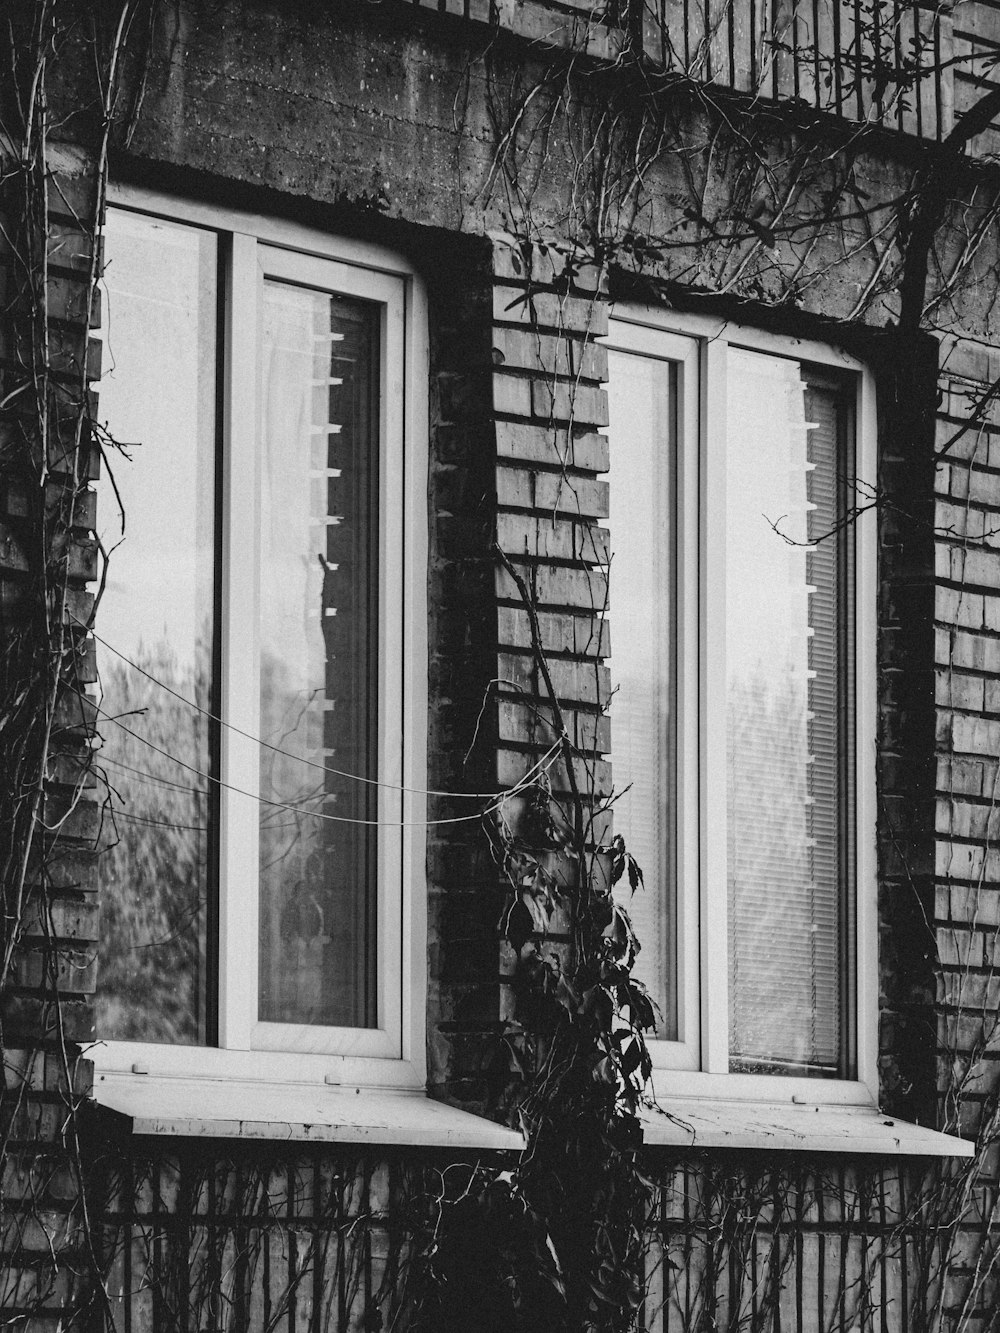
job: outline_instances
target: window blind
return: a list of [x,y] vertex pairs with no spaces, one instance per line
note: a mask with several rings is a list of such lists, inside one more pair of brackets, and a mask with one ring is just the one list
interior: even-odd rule
[[845,968],[851,924],[848,918],[851,717],[853,709],[849,624],[851,532],[843,525],[848,423],[839,386],[817,380],[796,361],[733,349],[729,362],[727,465],[727,844],[730,977],[730,1067],[735,1071],[844,1076],[846,1059]]

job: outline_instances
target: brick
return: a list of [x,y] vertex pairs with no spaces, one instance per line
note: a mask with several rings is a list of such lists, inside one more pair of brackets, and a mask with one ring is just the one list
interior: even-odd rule
[[3,1264],[3,1272],[0,1276],[0,1307],[4,1310],[9,1327],[21,1333],[30,1326],[11,1319],[11,1312],[17,1309],[31,1311],[30,1327],[33,1331],[44,1327],[47,1322],[45,1312],[50,1310],[49,1319],[59,1318],[59,1322],[53,1326],[53,1332],[66,1321],[65,1307],[74,1293],[76,1276],[67,1265],[56,1268],[49,1262],[38,1263],[33,1266],[20,1265],[9,1259]]
[[526,370],[537,374],[554,375],[602,382],[607,379],[607,347],[592,341],[508,328],[496,328],[493,337],[494,348],[503,358],[504,367]]
[[[594,662],[581,662],[570,659],[554,658],[547,663],[557,699],[594,705],[602,704],[609,698],[610,688],[609,668]],[[537,677],[536,665],[532,656],[500,653],[498,657],[498,676],[503,683],[528,693],[541,695],[544,685]]]
[[12,1048],[5,1051],[3,1061],[4,1089],[15,1094],[26,1085],[35,1093],[57,1094],[62,1099],[69,1089],[75,1094],[86,1095],[92,1088],[93,1066],[90,1060],[70,1060],[65,1064],[61,1051],[28,1050]]
[[568,420],[598,427],[606,427],[609,422],[607,391],[582,383],[562,380],[536,379],[531,382],[532,411],[534,416],[544,419]]
[[12,1144],[21,1143],[32,1145],[41,1143],[57,1145],[65,1128],[69,1110],[63,1101],[50,1101],[24,1097],[19,1099],[9,1098],[0,1107],[0,1130]]
[[[580,615],[538,612],[538,624],[542,646],[546,652],[569,653],[579,656],[607,657],[610,653],[610,628],[608,620],[596,619],[590,615]],[[532,648],[532,636],[529,615],[523,608],[500,606],[498,610],[498,641],[503,646]]]
[[957,973],[946,972],[938,976],[937,1002],[956,1008],[988,1009],[997,1012],[1000,1007],[1000,978],[970,973],[962,970]]
[[69,731],[89,735],[93,734],[96,728],[98,714],[96,702],[82,692],[71,690],[64,690],[61,694],[54,713],[53,726],[56,731]]
[[[89,276],[91,271],[95,248],[94,233],[62,220],[50,220],[47,230],[47,251],[49,267],[69,270]],[[98,239],[98,260],[103,257],[103,238]]]
[[[608,797],[612,792],[611,764],[602,759],[574,758],[571,763],[579,792],[588,796]],[[518,784],[537,761],[538,755],[501,748],[498,752],[497,763],[497,780],[500,787],[509,788]],[[546,769],[554,791],[565,792],[570,789],[565,761],[560,757],[549,764]]]
[[608,513],[608,483],[592,476],[575,474],[567,471],[552,472],[526,468],[502,466],[497,469],[497,500],[500,505],[511,508],[533,509],[551,513],[561,513],[584,517],[605,518]]
[[28,1255],[51,1256],[83,1242],[85,1237],[81,1219],[71,1214],[51,1208],[39,1209],[32,1208],[23,1212],[17,1212],[12,1209],[0,1216],[0,1252],[4,1255]]
[[493,293],[493,317],[497,322],[587,334],[592,337],[606,336],[608,330],[608,317],[606,304],[602,301],[529,289],[525,287],[497,285]]
[[979,840],[992,840],[1000,837],[1000,807],[986,806],[954,799],[938,800],[936,810],[936,827],[938,832],[960,838]]
[[52,559],[57,560],[65,557],[65,573],[71,579],[79,581],[92,582],[96,580],[98,575],[98,547],[95,540],[70,534],[62,534],[52,540],[51,547]]
[[607,396],[604,391],[583,383],[562,380],[558,381],[531,379],[520,376],[498,373],[493,375],[493,402],[495,411],[502,414],[538,418],[547,421],[551,419],[567,421],[572,420],[592,426],[606,426],[608,422]]
[[[502,808],[504,818],[513,836],[529,840],[537,826],[533,815],[530,822],[525,820],[529,807],[528,796],[518,794],[505,798]],[[613,836],[613,810],[599,807],[588,812],[588,847],[608,846]],[[549,803],[549,809],[554,825],[568,835],[573,831],[567,820],[566,802],[553,798]]]
[[[84,531],[92,531],[95,525],[97,496],[95,491],[89,489],[77,490],[61,481],[52,481],[47,485],[45,495],[45,513],[54,518],[61,514],[73,528]],[[36,496],[29,493],[24,485],[10,480],[0,496],[0,513],[11,519],[29,519],[35,511]]]
[[946,469],[941,470],[946,473],[948,495],[953,502],[983,506],[984,509],[995,510],[1000,507],[1000,473],[987,471],[982,468],[962,463],[953,463]]
[[555,468],[573,468],[600,473],[609,471],[609,450],[607,437],[591,431],[571,431],[566,429],[516,422],[498,422],[496,426],[496,445],[498,458],[540,464]]
[[46,286],[46,313],[52,320],[95,328],[100,326],[101,316],[101,296],[99,287],[91,289],[87,281],[79,277],[70,277],[57,274],[49,277]]
[[989,719],[958,715],[951,718],[951,748],[955,753],[989,756],[1000,755],[1000,722]]
[[955,928],[939,928],[937,935],[937,950],[940,963],[945,966],[968,967],[983,967],[985,960],[985,943],[983,934]]
[[505,279],[517,282],[526,281],[530,275],[530,258],[526,258],[525,249],[530,250],[530,244],[521,242],[510,233],[490,233],[493,244],[493,272],[496,279]]
[[96,641],[92,639],[82,639],[76,644],[75,659],[73,666],[73,680],[78,687],[83,685],[96,683],[99,677],[96,654]]
[[64,437],[60,439],[53,436],[50,442],[48,452],[48,465],[51,471],[58,475],[83,481],[94,481],[100,477],[100,450],[96,445],[92,446],[85,442],[77,449],[71,429],[67,424]]
[[14,1203],[29,1199],[42,1204],[46,1199],[70,1201],[79,1196],[79,1188],[70,1161],[62,1156],[50,1156],[33,1153],[8,1154],[3,1160],[2,1175],[3,1198]]
[[513,557],[573,561],[579,560],[597,564],[607,564],[609,557],[609,534],[606,529],[582,523],[501,512],[497,518],[497,539],[501,548]]
[[935,619],[950,625],[976,629],[982,628],[984,621],[984,595],[961,588],[937,586],[935,590]]
[[532,382],[526,378],[503,374],[493,374],[493,408],[498,413],[526,417],[532,416]]
[[937,769],[937,789],[943,793],[974,796],[989,795],[998,771],[997,764],[988,764],[981,760],[958,757],[938,758]]
[[974,342],[956,337],[942,342],[941,367],[942,371],[972,379],[980,379],[985,380],[990,378],[990,362],[985,348]]
[[83,340],[78,331],[52,324],[49,335],[49,367],[54,374],[76,381],[83,375],[87,381],[92,383],[100,380],[101,376],[103,343],[98,339],[90,338]]
[[67,219],[78,224],[93,225],[96,219],[99,175],[95,162],[86,151],[70,144],[49,142],[46,149],[48,207],[50,218]]
[[49,990],[53,983],[53,970],[55,984],[61,994],[92,994],[96,988],[96,954],[93,950],[87,951],[69,950],[64,946],[54,948],[21,950],[16,959],[13,971],[13,984],[27,990]]
[[573,244],[554,240],[550,242],[520,243],[507,233],[494,233],[494,273],[497,278],[518,281],[530,279],[534,283],[544,286],[572,287],[589,293],[606,291],[606,274],[594,260],[593,255]]
[[[959,463],[967,464],[971,462],[986,467],[988,459],[988,436],[985,430],[965,427],[960,419],[945,419],[939,415],[935,428],[935,448],[950,464]],[[967,400],[964,395],[955,401],[964,416],[967,412]],[[947,409],[951,406],[950,391],[942,406]]]
[[28,558],[17,535],[6,524],[0,523],[0,570],[4,573],[27,573],[30,567]]
[[[531,248],[531,277],[533,282],[548,285],[566,285],[591,293],[604,293],[607,289],[607,275],[600,265],[595,262],[592,255],[573,245],[554,243],[536,242]],[[598,7],[588,3],[585,7],[590,11],[595,11]]]
[[53,599],[57,606],[61,600],[61,608],[63,612],[63,623],[75,625],[85,625],[89,623],[93,615],[94,603],[94,594],[80,589],[69,588],[62,599]]
[[938,500],[935,507],[935,527],[939,535],[943,535],[949,538],[962,540],[969,539],[977,540],[983,536],[983,516],[981,511],[973,510],[965,505],[957,505],[946,501]]
[[100,832],[102,817],[102,803],[85,795],[57,791],[45,795],[43,810],[44,824],[49,831],[61,838],[73,839],[88,843],[95,843]]
[[943,648],[939,643],[937,660],[945,664],[951,663],[954,667],[983,671],[993,674],[1000,674],[1000,640],[965,632],[955,632],[951,637],[950,645],[946,635]]
[[945,708],[953,708],[979,712],[984,711],[986,694],[985,688],[986,683],[982,677],[966,675],[956,670],[945,669],[937,671],[935,695],[938,705]]
[[[540,564],[521,568],[521,574],[537,607],[577,608],[601,613],[607,605],[607,574],[599,569],[565,567]],[[505,569],[497,567],[495,584],[497,597],[521,603],[521,592]]]
[[[20,994],[11,992],[0,1001],[5,1021],[5,1030],[14,1038],[51,1039],[56,1030],[55,1007],[50,998],[27,994]],[[59,1004],[60,1030],[67,1040],[73,1042],[88,1042],[94,1039],[94,1009],[90,1000],[62,999]]]
[[46,778],[51,785],[66,787],[73,791],[94,788],[97,784],[97,778],[92,765],[89,750],[83,750],[77,753],[64,752],[52,753],[47,757]]
[[33,937],[53,938],[70,941],[93,942],[98,941],[99,909],[97,901],[85,901],[57,898],[52,898],[44,905],[35,899],[31,902],[22,916],[23,937],[28,941]]
[[[521,745],[534,745],[546,750],[558,736],[553,710],[545,704],[529,704],[501,697],[498,703],[498,721],[500,742]],[[564,709],[563,719],[572,743],[579,749],[587,753],[595,752],[607,754],[610,750],[611,734],[610,721],[606,714],[597,714]]]

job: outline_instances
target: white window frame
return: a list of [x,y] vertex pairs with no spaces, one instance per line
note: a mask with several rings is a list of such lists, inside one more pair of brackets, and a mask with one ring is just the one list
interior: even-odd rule
[[678,1041],[651,1041],[654,1094],[667,1105],[672,1098],[736,1098],[761,1102],[873,1107],[878,1101],[877,1048],[878,1002],[875,750],[876,693],[877,530],[873,509],[855,520],[855,837],[855,989],[852,1006],[856,1077],[847,1080],[729,1073],[726,824],[726,710],[711,702],[725,698],[726,662],[725,548],[727,367],[729,347],[760,351],[853,373],[857,386],[855,428],[856,476],[866,489],[876,481],[876,425],[874,381],[870,371],[857,359],[827,344],[763,332],[712,316],[684,315],[654,307],[613,306],[606,346],[676,363],[678,380],[677,539],[677,744],[675,781],[677,834]]
[[[131,1072],[181,1078],[223,1078],[413,1089],[425,1087],[426,923],[427,512],[426,507],[429,354],[426,294],[414,270],[392,251],[294,224],[129,187],[114,187],[108,197],[112,206],[208,229],[219,236],[223,278],[221,606],[221,751],[218,970],[219,1045],[206,1047],[123,1041],[100,1041],[91,1052],[98,1074]],[[256,802],[231,789],[253,790],[259,774],[259,746],[245,735],[259,735],[259,527],[261,464],[257,364],[263,278],[288,280],[381,303],[381,460],[379,472],[379,627],[378,850],[377,1029],[261,1023],[257,1020],[258,812]]]

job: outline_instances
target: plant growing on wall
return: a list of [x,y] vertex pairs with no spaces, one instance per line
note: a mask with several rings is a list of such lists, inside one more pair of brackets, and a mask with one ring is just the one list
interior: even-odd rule
[[[587,779],[588,753],[571,743],[550,676],[529,588],[519,585],[553,722],[553,775],[502,805],[488,830],[506,897],[500,927],[514,969],[518,1006],[504,1029],[496,1073],[528,1147],[511,1168],[471,1165],[457,1186],[415,1193],[399,1251],[424,1290],[398,1306],[400,1324],[419,1304],[438,1328],[468,1320],[470,1294],[490,1297],[497,1326],[627,1329],[640,1318],[644,1269],[682,1260],[650,1257],[648,1223],[657,1196],[636,1155],[652,1008],[632,969],[638,944],[621,897],[642,878],[626,847],[599,832],[604,803]],[[504,197],[508,224],[521,240],[541,235],[534,191],[550,166],[546,143],[560,142],[570,157],[565,233],[659,289],[677,283],[794,310],[841,261],[821,244],[833,226],[868,258],[867,278],[844,319],[890,313],[907,334],[942,321],[967,280],[980,281],[977,260],[998,216],[992,181],[978,182],[956,222],[951,196],[966,188],[964,148],[999,108],[992,91],[909,176],[889,204],[870,205],[861,175],[865,134],[830,135],[795,108],[767,117],[702,85],[711,37],[661,73],[626,51],[609,67],[584,67],[571,53],[516,72],[487,56],[498,151],[488,190]],[[48,984],[44,1031],[59,1126],[45,1139],[23,1133],[29,1091],[9,1039],[27,1026],[8,1006],[4,1039],[14,1105],[5,1122],[8,1196],[26,1225],[48,1206],[58,1185],[54,1168],[39,1176],[29,1162],[47,1155],[81,1191],[74,1065],[80,1048],[67,1029],[72,1007],[55,999],[68,974],[90,961],[65,939],[51,890],[91,781],[85,638],[72,614],[93,564],[82,551],[92,427],[84,354],[65,366],[54,324],[50,215],[54,182],[46,80],[67,45],[81,38],[93,48],[98,76],[82,134],[98,145],[82,172],[99,214],[122,71],[140,51],[149,11],[138,3],[110,11],[111,27],[95,24],[96,8],[43,1],[5,16],[13,73],[3,125],[9,308],[18,319],[2,393],[10,584],[0,697],[8,781],[3,790],[4,987],[37,971]],[[899,1211],[898,1244],[916,1246],[923,1327],[972,1327],[994,1287],[996,1209],[977,1209],[979,1256],[959,1308],[949,1305],[944,1280],[962,1243],[976,1177],[999,1138],[990,1100],[978,1120],[978,1153],[971,1167],[934,1179]],[[757,1172],[717,1169],[704,1198],[703,1225],[715,1240],[703,1273],[751,1269],[763,1238],[770,1244],[759,1295],[728,1317],[731,1328],[776,1326],[782,1279],[792,1261],[789,1181],[801,1168]],[[870,80],[884,109],[895,107],[937,71],[933,63],[891,58],[879,10],[872,10],[870,37],[850,77]],[[242,1206],[258,1225],[235,1219],[241,1281],[250,1282],[269,1229],[277,1234],[268,1189],[251,1171]],[[973,1069],[994,1035],[985,1021],[977,1042],[964,1051],[946,1096],[952,1122],[960,1125],[977,1089]],[[683,198],[670,201],[665,235],[644,184],[654,163],[676,153],[688,184]],[[86,1188],[67,1211],[83,1220],[84,1243],[73,1264],[95,1281],[103,1265],[88,1224]],[[307,1247],[271,1322],[285,1317],[324,1246]],[[720,1301],[707,1275],[688,1327],[717,1327]],[[28,1315],[60,1294],[59,1255],[48,1279],[21,1300]],[[968,420],[949,449],[987,420],[997,385],[976,393]],[[87,219],[83,290],[89,296],[99,263],[98,226]],[[373,1328],[406,1266],[372,1292],[366,1319]],[[841,1324],[852,1300],[867,1319],[875,1299],[863,1290],[843,1295]],[[222,1288],[226,1243],[203,1270]],[[240,1327],[247,1310],[236,1300],[217,1323]],[[218,1308],[216,1290],[191,1298],[190,1309]],[[320,1211],[318,1226],[347,1228],[340,1214]],[[85,346],[89,322],[86,299],[74,336]],[[141,70],[132,80],[124,114],[137,107]],[[350,1224],[363,1234],[375,1221],[363,1208]],[[575,103],[581,80],[593,90],[581,116]],[[771,53],[787,54],[788,41],[778,34]],[[957,996],[955,1025],[970,1006]],[[814,1198],[837,1183],[809,1184]]]

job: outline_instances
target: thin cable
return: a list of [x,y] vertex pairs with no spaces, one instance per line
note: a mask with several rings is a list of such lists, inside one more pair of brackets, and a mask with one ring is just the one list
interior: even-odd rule
[[121,809],[116,809],[112,806],[111,819],[122,818],[129,821],[151,826],[165,828],[176,831],[196,831],[204,833],[210,832],[208,826],[198,826],[174,823],[169,821],[163,821],[133,814]]
[[174,781],[124,763],[105,754],[99,753],[99,761],[102,766],[109,764],[136,776],[143,785],[161,786],[207,798],[210,794],[206,789],[178,783]]
[[129,735],[176,764],[203,780],[271,807],[293,811],[324,821],[372,827],[432,827],[480,820],[531,784],[535,771],[551,766],[562,743],[558,740],[528,771],[517,785],[505,792],[495,795],[491,805],[473,815],[450,817],[436,820],[390,821],[369,820],[312,811],[290,803],[275,801],[224,782],[219,778],[199,770],[130,729],[98,705],[94,704],[95,711]]
[[379,780],[355,774],[313,761],[282,749],[230,723],[177,692],[117,649],[79,618],[72,616],[78,625],[92,635],[94,639],[158,687],[198,713],[221,726],[274,753],[327,773],[357,782],[418,795],[460,799],[495,800],[504,794],[499,792],[475,793],[417,789],[398,784],[386,783]]
[[[110,765],[129,773],[143,785],[164,788],[182,793],[192,794],[200,798],[209,798],[210,792],[203,788],[179,783],[124,763],[107,755],[100,754],[100,765]],[[129,813],[123,808],[117,808],[112,804],[112,813],[128,819],[151,822],[144,817]],[[267,825],[267,831],[300,827],[299,820],[284,823]],[[206,826],[192,826],[166,823],[166,827],[199,831]],[[120,793],[108,784],[108,791],[122,800]],[[321,799],[326,793],[318,793],[313,797],[308,797],[303,800]],[[303,813],[311,813],[303,808]]]

